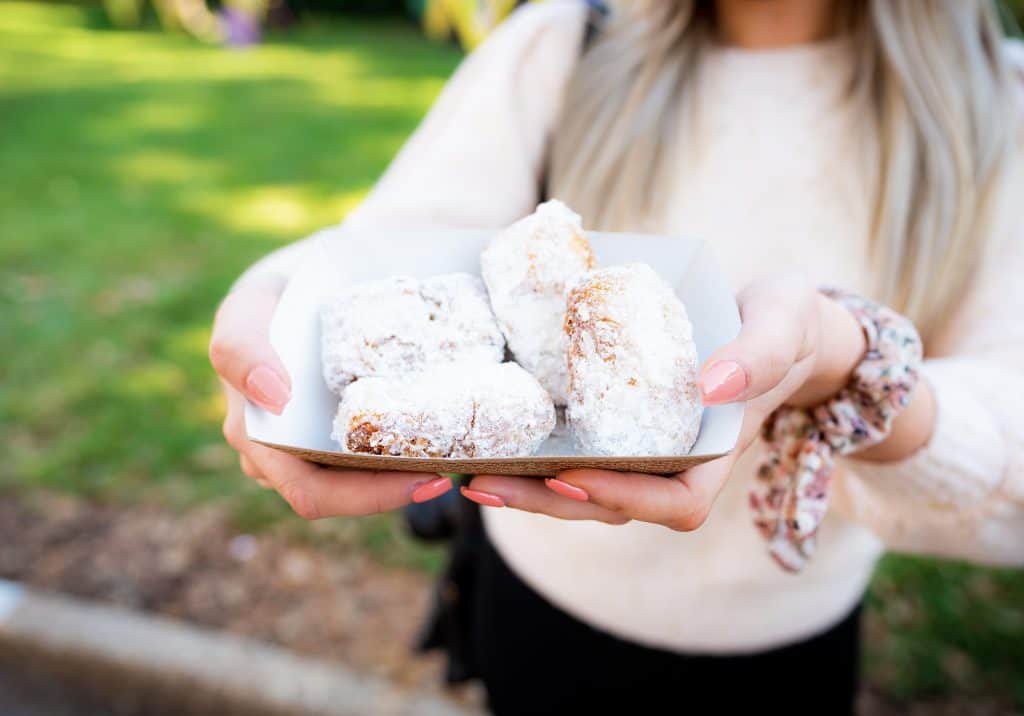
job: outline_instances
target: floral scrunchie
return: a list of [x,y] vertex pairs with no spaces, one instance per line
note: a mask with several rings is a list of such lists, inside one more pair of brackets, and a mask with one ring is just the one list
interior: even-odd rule
[[786,570],[796,572],[801,570],[813,552],[816,533],[826,513],[835,459],[880,442],[888,436],[894,417],[909,404],[922,360],[922,345],[917,331],[909,320],[891,309],[861,297],[831,288],[822,288],[822,293],[847,308],[861,325],[867,340],[867,352],[846,387],[825,403],[810,409],[782,406],[771,414],[762,428],[762,436],[768,448],[768,456],[758,469],[755,487],[749,496],[755,524],[767,542],[770,555]]

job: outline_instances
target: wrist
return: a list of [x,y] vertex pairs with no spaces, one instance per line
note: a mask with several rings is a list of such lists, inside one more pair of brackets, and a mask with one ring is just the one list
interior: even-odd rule
[[799,407],[811,407],[828,400],[847,385],[854,370],[863,359],[867,348],[867,341],[862,327],[852,313],[840,304],[820,293],[817,297],[818,307],[818,345],[814,355],[814,364],[809,377],[797,391],[787,400],[787,404]]
[[[768,542],[771,555],[788,570],[802,568],[813,551],[815,536],[826,513],[831,482],[837,459],[890,443],[882,458],[904,456],[907,443],[921,444],[935,418],[927,414],[927,400],[915,411],[911,398],[918,383],[923,350],[919,335],[910,320],[890,308],[857,295],[826,286],[817,304],[817,333],[810,332],[814,348],[807,371],[811,376],[793,398],[809,405],[788,405],[775,410],[766,420],[761,431],[767,448],[764,461],[758,466],[756,487],[749,501],[755,513],[755,523]],[[902,416],[909,417],[910,429],[899,424]],[[911,428],[922,428],[908,438]]]

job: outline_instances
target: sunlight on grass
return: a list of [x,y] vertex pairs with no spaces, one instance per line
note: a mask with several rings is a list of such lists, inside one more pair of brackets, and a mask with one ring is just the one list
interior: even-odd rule
[[367,192],[362,190],[342,194],[332,199],[331,206],[331,211],[340,216],[344,216],[358,205],[364,199]]
[[296,237],[298,233],[313,226],[314,207],[308,196],[304,196],[302,191],[293,187],[265,187],[251,192],[233,201],[231,206],[223,217],[224,221],[236,230],[263,230]]
[[200,200],[192,207],[197,211],[216,214],[222,223],[237,231],[258,231],[275,234],[283,238],[300,238],[320,228],[338,223],[337,219],[352,209],[364,198],[369,186],[333,197],[326,202],[315,196],[307,189],[296,187],[265,187],[235,194],[232,198],[213,203]]
[[[159,80],[170,78],[198,80],[300,78],[309,81],[335,85],[340,78],[347,76],[379,77],[375,71],[373,53],[350,51],[342,44],[329,53],[314,57],[301,45],[271,43],[240,50],[202,45],[183,35],[172,33],[157,34],[146,32],[99,32],[75,25],[69,18],[82,12],[76,8],[56,8],[52,15],[63,15],[66,22],[53,27],[39,17],[45,17],[49,10],[31,20],[21,12],[24,4],[12,3],[0,15],[0,31],[4,37],[5,51],[22,55],[24,59],[37,58],[45,62],[62,61],[70,74],[82,75],[85,71],[105,66],[110,74],[107,79],[130,81]],[[405,86],[390,86],[404,92],[412,92],[414,101],[433,81]],[[403,35],[403,41],[423,42],[410,32],[396,32],[396,28],[384,25],[383,32]],[[349,31],[354,34],[367,28],[354,22]],[[103,78],[93,75],[91,79],[99,83]],[[169,50],[177,53],[172,59],[168,55]]]
[[79,29],[84,22],[84,15],[79,9],[68,6],[51,5],[30,2],[4,3],[5,12],[0,14],[0,30],[6,34],[15,29],[29,30],[35,33],[53,32],[61,28]]
[[347,106],[398,108],[406,107],[410,104],[429,103],[437,94],[444,84],[436,80],[411,81],[405,78],[379,79],[372,81],[361,82],[358,87],[346,87],[343,82],[339,83],[337,77],[321,77],[309,83],[314,98],[327,105],[342,107]]
[[105,117],[105,124],[115,131],[138,129],[181,131],[191,129],[200,125],[209,119],[209,114],[201,104],[192,104],[163,100],[152,100],[146,102],[129,104],[114,115]]
[[220,167],[213,162],[170,152],[162,151],[145,150],[112,162],[114,169],[120,173],[126,182],[167,183],[185,183],[203,177],[210,177]]
[[[350,207],[358,202],[358,198],[335,197],[327,201],[307,187],[283,186],[265,186],[257,188],[241,189],[212,196],[203,192],[183,192],[183,204],[192,214],[216,221],[224,232],[256,234],[279,241],[300,239],[325,226],[335,224],[343,214],[338,212],[339,207]],[[355,192],[356,197],[364,196],[365,188]]]
[[120,377],[119,384],[122,390],[129,394],[144,398],[154,398],[160,396],[172,396],[179,395],[187,382],[185,374],[180,366],[165,362],[150,362],[127,372]]
[[220,425],[224,418],[225,412],[225,397],[217,384],[202,400],[197,402],[195,416],[199,420],[214,425]]
[[203,324],[177,330],[168,338],[168,351],[181,359],[196,360],[205,360],[210,334],[210,325]]

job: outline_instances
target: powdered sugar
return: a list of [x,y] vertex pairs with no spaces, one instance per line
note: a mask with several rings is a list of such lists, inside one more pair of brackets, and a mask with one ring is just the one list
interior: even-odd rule
[[[342,396],[331,435],[346,452],[417,457],[518,457],[532,455],[555,427],[554,404],[567,403],[566,421],[575,441],[586,454],[621,456],[668,456],[688,454],[696,439],[703,411],[696,390],[697,354],[685,308],[670,287],[647,264],[631,264],[593,271],[594,259],[579,216],[558,201],[550,201],[493,238],[481,255],[483,281],[464,273],[425,278],[395,277],[350,287],[321,307],[323,375],[330,389]],[[519,363],[501,363],[505,338]]]
[[592,271],[584,276],[569,294],[565,328],[569,342],[568,360],[569,386],[567,420],[579,446],[590,454],[629,456],[656,455],[664,456],[688,454],[699,432],[702,409],[696,385],[698,359],[687,311],[671,287],[647,265],[635,263]]
[[534,213],[515,223],[494,237],[481,256],[482,275],[500,326],[517,361],[538,379],[558,405],[565,404],[567,395],[566,338],[562,329],[567,288],[594,264],[593,254],[584,233],[580,217],[559,201],[553,200],[540,205]]
[[437,366],[417,375],[395,378],[363,378],[350,385],[345,391],[336,416],[332,436],[346,452],[399,456],[446,458],[506,458],[532,455],[551,432],[555,424],[555,410],[550,398],[534,377],[514,363],[494,364],[462,364]]
[[457,362],[498,364],[504,357],[504,340],[489,306],[485,289],[480,279],[465,273],[453,273],[420,280],[409,277],[396,277],[350,286],[322,305],[321,313],[323,374],[328,387],[339,396],[354,379],[366,376],[399,376],[426,369],[434,365]]

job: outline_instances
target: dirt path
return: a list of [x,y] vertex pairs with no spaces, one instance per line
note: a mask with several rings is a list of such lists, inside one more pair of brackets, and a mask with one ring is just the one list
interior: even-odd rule
[[280,537],[240,535],[230,529],[224,515],[215,510],[199,510],[173,515],[154,507],[113,508],[60,497],[34,495],[29,497],[7,496],[0,503],[0,576],[45,589],[152,612],[268,641],[301,653],[342,662],[365,673],[384,677],[402,686],[440,691],[441,660],[435,655],[420,657],[410,651],[429,601],[430,577],[411,571],[383,567],[360,554],[335,554],[290,544]]

